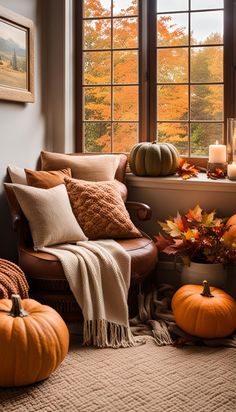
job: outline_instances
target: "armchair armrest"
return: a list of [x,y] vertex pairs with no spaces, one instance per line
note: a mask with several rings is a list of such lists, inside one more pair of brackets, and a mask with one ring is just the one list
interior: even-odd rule
[[16,232],[18,245],[21,246],[25,245],[27,243],[32,243],[32,241],[28,223],[22,211],[18,202],[11,184],[5,183],[4,182],[4,186],[7,199],[9,205],[11,218],[13,227],[13,230]]
[[151,218],[152,212],[150,207],[144,203],[127,201],[125,204],[128,211],[128,212],[135,211],[137,216],[139,220],[148,220]]

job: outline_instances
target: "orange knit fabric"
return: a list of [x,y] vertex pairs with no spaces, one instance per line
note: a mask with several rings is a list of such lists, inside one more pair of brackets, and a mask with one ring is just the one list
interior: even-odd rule
[[10,299],[12,294],[19,294],[22,299],[29,297],[28,294],[29,287],[27,281],[23,272],[17,265],[9,261],[4,259],[0,259],[0,299],[6,298]]

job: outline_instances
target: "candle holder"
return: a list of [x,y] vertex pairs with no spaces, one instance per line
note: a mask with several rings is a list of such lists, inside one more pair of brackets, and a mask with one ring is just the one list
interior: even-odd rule
[[217,173],[217,170],[222,172],[222,177],[227,176],[227,162],[222,163],[208,162],[207,165],[207,170],[208,174],[212,175],[217,174],[215,175],[219,174],[220,176],[220,173]]

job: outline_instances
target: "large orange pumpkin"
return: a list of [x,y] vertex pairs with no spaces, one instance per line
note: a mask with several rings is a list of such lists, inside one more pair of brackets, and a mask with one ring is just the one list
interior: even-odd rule
[[12,300],[6,299],[0,300],[0,386],[5,387],[26,385],[43,380],[49,376],[58,366],[62,361],[68,352],[69,336],[67,327],[60,315],[53,309],[48,306],[43,305],[32,299],[27,299],[21,300],[19,295],[12,295]]
[[200,285],[183,285],[174,295],[172,301],[172,307],[175,320],[178,326],[191,335],[204,338],[219,338],[228,336],[236,329],[236,303],[233,298],[222,290],[214,287],[210,288],[207,281],[203,281],[203,287]]

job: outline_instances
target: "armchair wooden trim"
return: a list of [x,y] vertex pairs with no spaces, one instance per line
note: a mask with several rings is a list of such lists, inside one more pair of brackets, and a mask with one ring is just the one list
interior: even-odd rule
[[147,205],[143,203],[139,202],[137,202],[127,201],[125,204],[127,209],[129,212],[134,211],[136,211],[136,214],[139,220],[143,221],[148,220],[150,219],[152,215],[151,208]]

